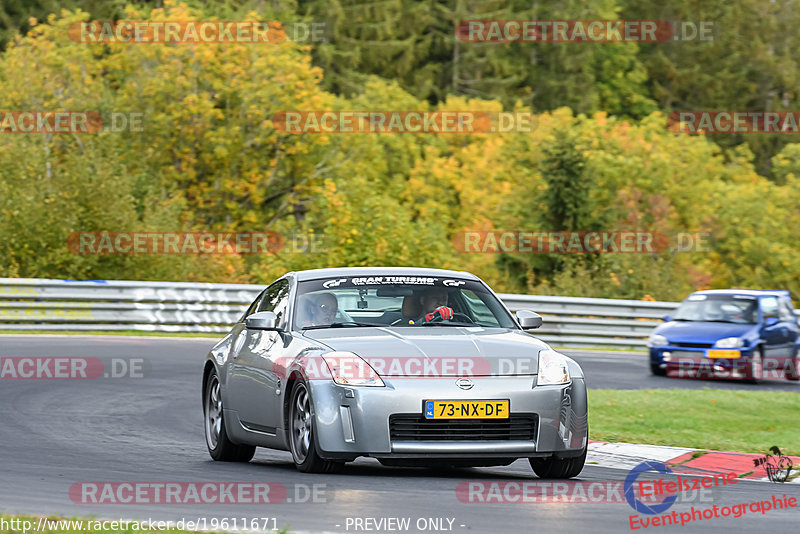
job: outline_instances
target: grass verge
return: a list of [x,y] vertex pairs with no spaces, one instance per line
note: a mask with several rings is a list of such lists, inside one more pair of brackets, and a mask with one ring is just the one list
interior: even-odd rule
[[615,442],[623,442],[767,454],[771,446],[778,446],[785,455],[800,456],[796,418],[800,410],[800,395],[788,392],[719,390],[711,389],[693,390],[671,389],[645,390],[622,390],[597,389],[588,391],[590,432],[590,439]]

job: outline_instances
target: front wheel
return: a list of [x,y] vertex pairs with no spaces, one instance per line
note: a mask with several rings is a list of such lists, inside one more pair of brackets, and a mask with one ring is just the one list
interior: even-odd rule
[[651,363],[650,366],[651,373],[656,376],[666,376],[666,370],[662,368],[661,368],[660,364],[655,364]]
[[795,381],[800,380],[800,354],[796,354],[794,357],[789,360],[789,364],[785,370],[784,374],[787,379]]
[[548,479],[567,479],[575,477],[581,472],[584,466],[587,454],[588,446],[580,456],[572,458],[558,458],[554,456],[547,458],[529,458],[529,462],[534,472],[539,478]]
[[314,416],[312,410],[311,395],[305,382],[299,381],[292,390],[289,414],[290,446],[294,462],[299,471],[310,473],[332,473],[340,467],[340,463],[323,459],[317,454],[314,432]]
[[761,348],[753,353],[750,362],[748,373],[748,383],[756,384],[763,380],[763,356]]
[[223,409],[220,383],[216,371],[212,371],[208,377],[206,384],[204,404],[205,433],[207,446],[210,455],[215,461],[249,462],[255,454],[255,446],[240,445],[232,442],[227,435],[223,414]]

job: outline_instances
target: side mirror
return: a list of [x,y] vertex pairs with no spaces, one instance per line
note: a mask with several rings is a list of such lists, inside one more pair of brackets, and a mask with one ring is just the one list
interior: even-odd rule
[[664,322],[668,322],[672,320],[671,315],[668,314],[664,315],[663,318],[662,318]]
[[277,318],[276,313],[269,311],[255,313],[247,317],[245,321],[245,325],[247,329],[258,330],[278,330],[277,325]]
[[529,310],[520,310],[516,312],[516,316],[518,323],[523,330],[527,330],[539,328],[543,323],[542,317],[538,314]]
[[769,317],[765,319],[765,326],[769,327],[774,325],[778,323],[779,319],[775,317]]

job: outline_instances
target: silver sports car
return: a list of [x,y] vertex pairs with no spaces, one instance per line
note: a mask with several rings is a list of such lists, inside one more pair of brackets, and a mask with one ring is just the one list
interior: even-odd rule
[[580,474],[586,458],[588,426],[586,386],[580,365],[524,331],[541,326],[542,318],[532,311],[518,311],[515,318],[485,283],[470,273],[422,268],[335,268],[288,273],[273,283],[256,298],[230,332],[208,353],[203,374],[203,402],[206,442],[213,460],[250,461],[257,446],[291,451],[296,467],[303,472],[329,472],[360,456],[374,457],[386,465],[485,466],[506,465],[520,458],[528,458],[534,472],[543,478],[569,478]]

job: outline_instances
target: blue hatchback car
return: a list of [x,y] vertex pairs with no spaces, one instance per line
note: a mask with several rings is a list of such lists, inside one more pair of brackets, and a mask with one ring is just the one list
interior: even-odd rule
[[798,350],[800,346],[798,322],[789,292],[781,290],[758,290],[728,289],[700,291],[691,294],[678,306],[673,315],[664,317],[665,323],[657,327],[648,339],[651,371],[657,375],[745,379],[755,382],[767,376],[772,377],[784,376],[792,381],[800,379]]

